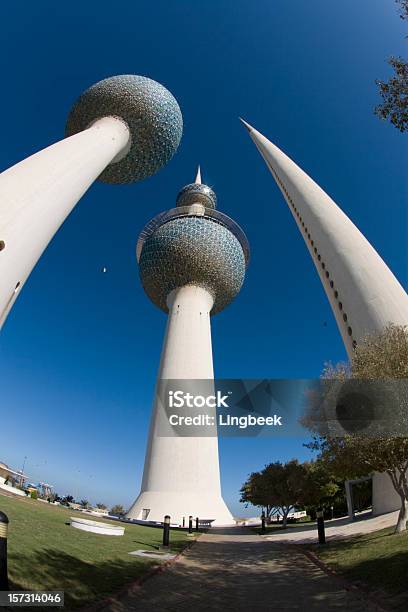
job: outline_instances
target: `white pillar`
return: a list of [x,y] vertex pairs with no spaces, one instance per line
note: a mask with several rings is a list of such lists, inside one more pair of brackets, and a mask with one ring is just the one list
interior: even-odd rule
[[352,488],[352,481],[346,479],[345,484],[346,499],[347,503],[348,516],[350,519],[354,519],[353,497]]
[[[277,147],[249,124],[244,123],[279,187],[295,220],[308,249],[330,303],[348,354],[351,358],[353,351],[353,341],[357,342],[366,334],[382,330],[389,322],[408,326],[408,295],[386,264],[365,237],[337,205],[308,175]],[[399,496],[390,488],[387,475],[375,473],[373,477],[373,514],[399,509]]]
[[[217,437],[165,437],[158,435],[161,410],[160,402],[156,394],[154,403],[144,469],[141,493],[127,514],[128,518],[141,519],[147,517],[143,510],[149,510],[147,520],[162,521],[166,514],[170,514],[172,523],[182,524],[182,518],[191,515],[206,519],[215,519],[214,525],[233,524],[233,518],[221,496]],[[195,286],[186,286],[172,292],[168,298],[169,314],[157,381],[169,379],[189,380],[202,379],[214,380],[213,368],[210,319],[210,313],[213,303],[213,298],[205,289]]]
[[126,153],[130,139],[129,130],[124,122],[114,117],[105,117],[97,120],[90,128],[54,144],[17,164],[0,174],[0,328],[4,322],[17,296],[34,266],[56,232],[82,196],[95,180],[110,163],[117,161]]
[[308,175],[277,147],[255,129],[246,124],[251,137],[265,161],[280,189],[296,222],[314,263],[331,306],[348,354],[352,355],[354,341],[358,342],[365,334],[381,330],[390,322],[397,324],[408,324],[408,295],[388,267],[365,237],[337,205]]

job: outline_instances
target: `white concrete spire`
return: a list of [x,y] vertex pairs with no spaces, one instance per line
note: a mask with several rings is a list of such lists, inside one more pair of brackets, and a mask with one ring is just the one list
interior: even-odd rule
[[126,149],[129,139],[129,131],[122,121],[113,117],[104,117],[85,130],[52,145],[27,158],[0,174],[0,239],[3,245],[0,255],[0,329],[5,320],[33,267],[56,232],[82,196],[112,160]]
[[240,120],[243,124],[248,130],[250,133],[253,129],[252,126],[243,119],[240,116],[239,118]]
[[317,270],[331,306],[347,351],[350,356],[356,343],[367,333],[383,329],[390,321],[399,324],[408,324],[408,295],[386,264],[360,231],[329,196],[298,166],[276,146],[246,122],[241,120],[249,131],[250,136],[260,152],[277,183],[299,228]]
[[[220,479],[217,436],[178,436],[164,433],[168,428],[168,416],[163,408],[163,394],[156,391],[142,482],[141,492],[127,514],[127,518],[161,521],[166,514],[170,515],[173,523],[182,525],[183,515],[187,521],[189,515],[215,519],[214,525],[230,525],[235,522],[222,497]],[[208,389],[212,388],[214,376],[212,353],[210,314],[215,298],[205,289],[195,285],[188,285],[172,291],[168,298],[169,314],[158,377],[158,390],[166,379],[194,382],[193,389],[197,389],[197,381],[209,380]]]
[[196,179],[195,180],[195,184],[202,184],[201,173],[200,165],[199,164],[197,171]]
[[[408,326],[408,295],[382,259],[364,236],[338,206],[308,175],[277,147],[251,126],[243,121],[257,147],[278,185],[296,222],[315,265],[331,306],[347,351],[350,357],[355,345],[366,333],[380,331],[390,322]],[[400,501],[387,474],[375,473],[373,477],[373,513],[379,514],[399,509]]]

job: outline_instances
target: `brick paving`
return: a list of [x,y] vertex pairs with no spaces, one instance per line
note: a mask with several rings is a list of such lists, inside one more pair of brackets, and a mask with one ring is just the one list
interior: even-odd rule
[[301,610],[306,612],[338,610],[374,612],[380,610],[375,604],[367,600],[364,595],[346,589],[343,582],[335,577],[328,575],[293,547],[269,541],[244,528],[223,529],[219,528],[202,535],[190,549],[168,568],[150,578],[140,586],[131,588],[126,593],[95,609],[105,612],[124,612],[130,610],[145,612],[158,611],[179,612],[188,611],[199,612],[232,610],[237,612]]

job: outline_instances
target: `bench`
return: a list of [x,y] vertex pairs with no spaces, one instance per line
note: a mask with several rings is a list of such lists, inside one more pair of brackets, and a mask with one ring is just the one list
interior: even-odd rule
[[199,517],[198,523],[199,527],[201,527],[210,528],[215,519],[200,519]]

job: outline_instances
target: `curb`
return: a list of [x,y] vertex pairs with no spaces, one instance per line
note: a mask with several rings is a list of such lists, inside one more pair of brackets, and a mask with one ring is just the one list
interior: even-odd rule
[[133,582],[129,583],[113,594],[89,606],[79,608],[79,612],[96,612],[106,606],[111,604],[120,603],[120,599],[125,596],[129,596],[135,593],[147,581],[156,575],[164,571],[176,563],[198,540],[202,536],[202,532],[198,537],[188,543],[187,546],[172,559],[153,566],[145,573]]
[[301,549],[301,546],[291,546],[293,548],[305,556],[325,573],[329,576],[334,578],[341,583],[345,590],[353,592],[362,599],[368,600],[372,604],[375,606],[378,612],[390,612],[390,608],[383,607],[385,604],[379,604],[378,597],[374,597],[368,587],[364,586],[358,586],[347,579],[324,563],[313,551],[306,549]]

